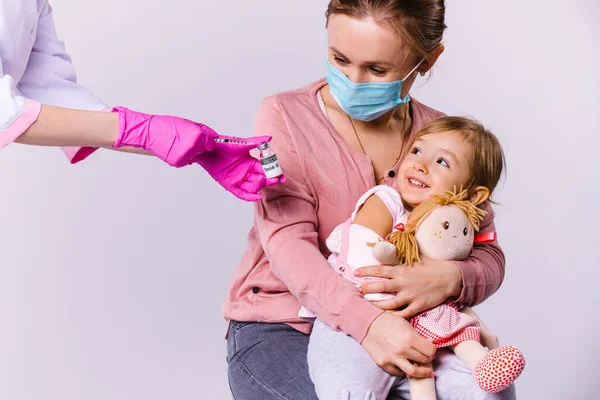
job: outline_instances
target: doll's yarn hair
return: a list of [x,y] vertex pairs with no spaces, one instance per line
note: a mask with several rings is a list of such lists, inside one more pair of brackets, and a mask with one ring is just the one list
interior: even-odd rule
[[469,221],[477,232],[480,226],[480,222],[486,214],[485,210],[480,209],[467,199],[469,193],[461,187],[458,191],[455,186],[454,191],[448,191],[442,194],[431,195],[431,199],[424,202],[415,208],[409,216],[403,230],[398,230],[388,235],[387,240],[395,246],[397,254],[401,264],[405,264],[410,266],[416,261],[421,262],[419,255],[419,250],[416,238],[416,233],[423,221],[439,206],[451,205],[455,205],[465,213]]

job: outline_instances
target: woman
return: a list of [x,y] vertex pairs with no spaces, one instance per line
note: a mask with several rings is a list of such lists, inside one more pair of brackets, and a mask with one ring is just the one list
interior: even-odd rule
[[[249,150],[270,139],[270,137],[250,138],[244,146],[214,142],[219,135],[207,126],[177,117],[148,115],[119,107],[110,109],[83,87],[76,83],[74,68],[62,42],[57,37],[52,16],[52,9],[47,0],[0,0],[0,150],[13,141],[33,145],[62,146],[70,161],[76,163],[86,158],[99,147],[116,148],[125,151],[152,154],[176,168],[197,162],[226,189],[241,199],[255,201],[260,199],[260,189],[286,179],[266,179],[259,162],[248,154]],[[105,113],[80,110],[113,111]]]
[[[254,225],[248,237],[249,244],[235,275],[224,308],[224,316],[229,320],[228,339],[229,380],[234,397],[246,399],[315,399],[316,395],[307,370],[306,353],[311,324],[297,317],[301,305],[312,311],[320,320],[356,339],[378,365],[394,375],[431,376],[432,371],[410,362],[423,363],[430,362],[435,350],[433,345],[419,336],[404,318],[439,304],[449,297],[456,297],[464,305],[474,305],[483,301],[498,289],[504,276],[504,255],[496,242],[478,246],[467,261],[458,263],[426,260],[415,268],[394,267],[400,275],[372,291],[397,292],[393,308],[406,307],[402,313],[387,313],[364,299],[357,290],[328,266],[324,242],[334,227],[345,219],[361,194],[377,184],[393,185],[402,152],[412,135],[429,122],[444,115],[410,98],[408,94],[418,74],[425,75],[443,51],[442,39],[445,9],[443,0],[331,0],[327,12],[328,57],[326,77],[303,88],[269,97],[262,104],[258,112],[255,132],[271,132],[289,182],[263,191],[263,201],[255,206]],[[436,382],[439,399],[514,399],[514,386],[498,394],[484,393],[457,358],[448,352],[436,356]],[[393,393],[403,398],[408,396],[407,380],[401,378]],[[481,232],[494,231],[492,213],[481,225]]]

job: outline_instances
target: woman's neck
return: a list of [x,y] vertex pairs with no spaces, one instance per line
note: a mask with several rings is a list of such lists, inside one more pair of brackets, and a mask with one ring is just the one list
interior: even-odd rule
[[374,120],[366,122],[364,121],[356,121],[357,125],[361,125],[370,130],[376,130],[384,132],[391,131],[406,130],[403,128],[411,126],[411,120],[409,102],[390,111]]

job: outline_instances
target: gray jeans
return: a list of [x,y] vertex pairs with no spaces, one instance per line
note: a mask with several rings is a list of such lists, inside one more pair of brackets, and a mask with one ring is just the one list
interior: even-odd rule
[[228,374],[230,387],[235,400],[269,400],[273,399],[306,400],[316,400],[317,398],[313,384],[308,374],[307,351],[309,336],[298,331],[285,324],[271,323],[252,323],[232,321],[229,328],[227,343]]
[[[314,386],[309,375],[307,356],[310,337],[284,324],[272,323],[252,323],[232,321],[229,328],[227,344],[228,374],[231,391],[236,400],[268,400],[272,399],[303,400],[318,400]],[[435,363],[437,377],[436,382],[439,400],[511,400],[515,399],[514,386],[498,394],[483,393],[475,383],[471,374],[451,352],[440,351]],[[408,385],[405,379],[399,377],[388,399],[408,399]],[[339,332],[331,331],[339,335],[331,344],[336,346],[353,343],[356,349],[363,349],[354,339]],[[357,357],[371,359],[364,350],[353,353]],[[349,399],[350,397],[333,396],[324,399]],[[329,382],[330,385],[340,387],[340,382]],[[318,324],[312,334],[320,332]],[[336,353],[337,357],[347,357],[342,353]],[[354,396],[350,399],[366,399]],[[339,350],[331,349],[332,354]]]
[[[356,340],[342,332],[334,330],[321,321],[316,320],[310,338],[308,349],[308,360],[310,375],[314,383],[319,398],[326,400],[376,400],[395,399],[410,399],[408,380],[404,377],[397,377],[389,374],[379,367]],[[464,399],[481,400],[516,400],[514,384],[500,393],[489,393],[480,389],[471,373],[451,351],[443,349],[437,352],[434,362],[436,392],[438,400],[460,400]]]

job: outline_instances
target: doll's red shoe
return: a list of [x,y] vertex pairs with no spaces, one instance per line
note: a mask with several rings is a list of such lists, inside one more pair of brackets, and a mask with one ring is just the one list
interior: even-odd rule
[[504,346],[493,350],[488,353],[479,361],[474,370],[474,375],[477,383],[484,391],[496,393],[503,390],[512,384],[521,373],[525,366],[525,361],[523,355],[516,347],[510,346]]

